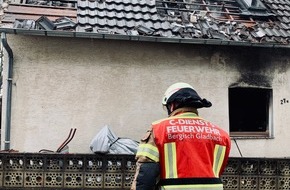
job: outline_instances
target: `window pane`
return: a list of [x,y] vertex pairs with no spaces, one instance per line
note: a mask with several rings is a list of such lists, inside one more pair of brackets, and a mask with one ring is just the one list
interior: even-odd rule
[[255,9],[265,9],[265,7],[261,1],[259,0],[243,0],[243,1],[246,5],[248,8]]
[[249,6],[251,6],[252,0],[244,0],[245,3]]

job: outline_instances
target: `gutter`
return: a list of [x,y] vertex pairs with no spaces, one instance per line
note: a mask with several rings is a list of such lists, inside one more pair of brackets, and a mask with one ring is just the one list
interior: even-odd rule
[[9,150],[10,148],[10,139],[11,121],[11,107],[12,89],[12,80],[13,62],[13,54],[12,50],[8,44],[7,41],[6,34],[7,33],[3,32],[1,34],[1,41],[4,47],[8,54],[8,68],[7,75],[7,87],[6,104],[5,123],[5,135],[4,146],[4,150]]
[[247,42],[235,41],[216,39],[200,39],[192,38],[194,39],[180,38],[156,37],[152,36],[132,35],[112,34],[104,33],[79,32],[66,31],[50,30],[31,30],[15,28],[0,28],[0,32],[3,32],[11,34],[20,35],[33,35],[37,36],[60,37],[83,38],[95,39],[116,40],[138,41],[147,42],[168,43],[187,44],[206,45],[229,46],[252,47],[270,48],[274,48],[289,49],[290,45],[289,44],[269,43],[255,43]]

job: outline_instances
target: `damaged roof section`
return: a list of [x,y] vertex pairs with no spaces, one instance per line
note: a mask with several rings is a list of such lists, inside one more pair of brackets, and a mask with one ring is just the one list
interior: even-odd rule
[[42,0],[44,1],[28,0],[18,0],[17,3],[12,3],[8,4],[4,2],[1,7],[2,15],[0,11],[1,21],[1,27],[14,28],[20,28],[32,30],[34,29],[39,30],[49,30],[66,29],[69,27],[62,27],[64,24],[73,26],[71,29],[75,28],[77,21],[76,12],[77,14],[77,2],[71,1],[69,0],[61,3],[56,1]]
[[[154,1],[146,0],[98,0],[94,1],[78,0],[78,30],[101,33],[105,32],[113,34],[128,34],[158,36],[170,38],[176,38],[193,39],[197,38],[206,39],[214,39],[256,43],[268,43],[266,42],[288,44],[289,42],[289,29],[283,22],[289,22],[284,13],[289,11],[290,2],[283,1],[281,4],[273,0],[264,0],[265,5],[260,2],[260,7],[248,6],[240,2],[243,0],[227,0],[223,1],[209,0],[158,0]],[[273,12],[268,8],[275,7]],[[146,31],[139,31],[140,27]]]
[[231,41],[238,42],[278,44],[288,45],[290,33],[290,0],[185,0],[75,0],[57,1],[45,0],[41,1],[31,0],[19,0],[19,4],[10,4],[5,10],[1,20],[2,24],[1,28],[5,27],[44,30],[68,30],[76,32],[87,33],[118,35],[159,37],[163,38],[191,40],[198,39],[213,39],[223,41]]

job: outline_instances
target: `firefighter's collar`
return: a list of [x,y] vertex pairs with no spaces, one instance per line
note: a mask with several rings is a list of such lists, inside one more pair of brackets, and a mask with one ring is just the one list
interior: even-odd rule
[[184,108],[179,108],[173,111],[169,116],[170,117],[174,116],[187,112],[191,112],[196,114],[197,116],[198,114],[198,112],[196,108],[188,107],[182,107]]

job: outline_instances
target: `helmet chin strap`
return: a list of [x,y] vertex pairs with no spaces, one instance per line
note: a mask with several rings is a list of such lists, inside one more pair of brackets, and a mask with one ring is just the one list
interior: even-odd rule
[[166,105],[168,116],[173,112],[171,111],[170,110],[170,109],[168,105]]
[[168,114],[168,116],[174,111],[176,106],[174,105],[176,104],[172,103],[167,105],[166,106]]

